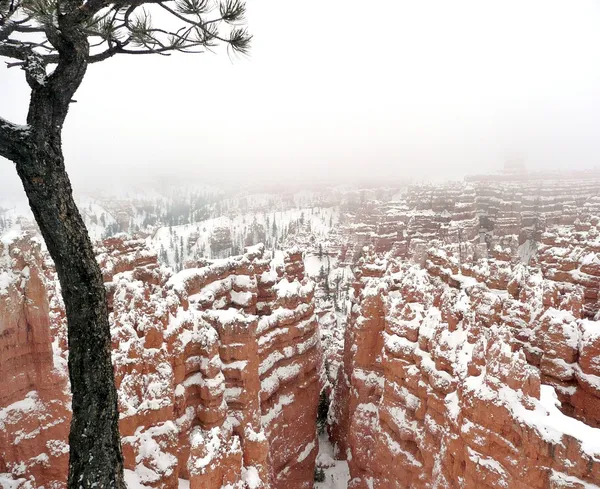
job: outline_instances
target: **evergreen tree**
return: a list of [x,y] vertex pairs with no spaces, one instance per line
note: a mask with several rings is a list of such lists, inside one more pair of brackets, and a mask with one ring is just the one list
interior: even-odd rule
[[328,413],[330,405],[330,401],[324,389],[323,389],[320,394],[318,407],[317,412],[317,430],[319,434],[323,434],[326,430],[327,424]]
[[163,245],[161,243],[160,250],[160,254],[159,254],[161,262],[166,264],[167,262],[168,264],[168,256],[166,251]]
[[179,265],[180,260],[179,249],[176,245],[175,247],[174,258],[174,267],[176,271],[179,271],[178,267]]
[[326,278],[326,273],[323,265],[321,265],[319,272],[319,277],[320,281],[324,281]]

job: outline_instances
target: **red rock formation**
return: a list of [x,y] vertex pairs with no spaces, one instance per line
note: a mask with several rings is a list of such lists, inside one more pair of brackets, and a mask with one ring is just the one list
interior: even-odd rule
[[[340,264],[354,266],[354,301],[348,315],[343,352],[336,341],[329,341],[328,364],[335,367],[324,376],[318,320],[338,326],[333,309],[322,308],[306,275],[298,246],[273,263],[259,246],[249,248],[244,255],[218,260],[193,259],[177,275],[162,267],[143,241],[118,237],[105,241],[97,252],[107,285],[113,332],[114,359],[127,477],[150,487],[176,488],[179,478],[189,479],[191,489],[274,487],[289,489],[311,488],[316,454],[315,417],[323,379],[333,384],[330,433],[338,457],[347,459],[351,475],[350,488],[449,488],[586,489],[600,487],[600,312],[599,291],[600,265],[598,181],[521,178],[411,187],[393,203],[361,199],[346,206],[338,240]],[[1,380],[9,388],[0,394],[0,486],[64,488],[67,456],[68,392],[65,375],[66,341],[64,315],[54,276],[37,247],[25,242],[0,247],[0,312]],[[216,230],[211,245],[227,255],[229,229]],[[261,230],[252,228],[244,239],[251,243]],[[310,235],[292,238],[315,245]]]
[[[66,443],[70,421],[68,385],[65,360],[54,353],[50,331],[50,305],[46,294],[43,259],[38,241],[25,234],[17,234],[0,240],[0,353],[0,474],[5,472],[6,485],[34,484],[40,480],[49,487],[58,487],[65,479],[68,460],[68,447]],[[0,485],[4,485],[2,475],[0,475]]]
[[[176,488],[179,478],[189,479],[191,488],[216,489],[228,484],[234,487],[311,488],[316,454],[316,411],[321,384],[321,350],[318,327],[313,311],[311,283],[303,279],[302,255],[295,251],[286,255],[284,268],[272,269],[260,246],[249,249],[245,255],[212,262],[203,268],[187,269],[175,275],[158,265],[155,253],[147,249],[143,241],[114,238],[105,241],[98,254],[108,289],[113,341],[113,360],[121,414],[120,423],[127,478],[151,487]],[[53,313],[46,298],[46,285],[36,264],[42,260],[38,245],[24,244],[9,246],[3,259],[3,280],[10,275],[6,292],[11,298],[3,303],[3,350],[11,354],[0,361],[3,385],[10,386],[2,400],[0,470],[11,480],[28,480],[32,487],[64,487],[66,478],[68,415],[68,396],[64,374],[64,352],[58,351],[53,360],[60,363],[62,375],[51,375],[53,358],[51,332],[56,336],[55,348],[64,348],[64,320],[50,283]],[[56,318],[52,328],[48,317]]]
[[[128,405],[136,408],[122,420],[133,427],[165,424],[174,421],[179,444],[165,445],[174,465],[156,476],[162,485],[171,473],[190,479],[191,487],[206,488],[241,483],[248,478],[275,487],[307,487],[311,485],[316,454],[315,431],[316,408],[320,387],[319,378],[321,355],[317,325],[311,304],[312,290],[310,284],[296,280],[303,276],[301,255],[294,252],[287,255],[283,278],[270,268],[261,247],[253,247],[246,255],[218,261],[204,268],[185,270],[171,277],[161,290],[162,300],[152,300],[148,282],[142,282],[144,291],[127,277],[120,287],[137,288],[131,295],[148,304],[158,304],[165,315],[164,304],[170,304],[172,319],[164,318],[148,343],[156,321],[144,321],[139,314],[145,309],[142,301],[128,308],[136,318],[118,312],[116,298],[124,296],[119,286],[114,292],[115,326],[135,324],[137,336],[146,338],[142,353],[156,356],[155,349],[166,352],[165,357],[142,362],[152,370],[140,377],[139,372],[128,372],[120,385],[127,385]],[[129,430],[127,442],[131,445],[137,473],[150,469],[157,473],[156,457],[140,468],[140,431],[137,427],[135,433]],[[149,412],[141,411],[135,393],[146,392],[155,384],[164,385],[163,394]],[[149,318],[161,317],[157,310],[151,309],[146,313]],[[167,348],[156,349],[162,341]],[[166,459],[164,449],[159,459]]]
[[[343,369],[339,373],[330,414],[334,421],[329,433],[336,444],[338,458],[347,458],[351,475],[350,488],[498,488],[505,487],[529,489],[580,487],[600,486],[600,431],[596,430],[597,384],[589,366],[598,343],[598,325],[576,320],[577,302],[557,288],[550,294],[545,279],[525,276],[510,289],[525,302],[489,290],[485,286],[447,280],[447,276],[428,272],[419,267],[402,265],[381,278],[368,280],[355,307],[346,335]],[[585,419],[587,425],[561,412],[556,406],[557,401],[554,386],[566,412]]]
[[444,247],[461,261],[469,261],[460,255],[474,253],[473,247],[479,245],[480,234],[487,234],[489,252],[499,260],[515,262],[519,260],[520,247],[540,241],[544,232],[557,225],[572,225],[584,216],[598,215],[600,180],[597,173],[554,176],[531,174],[526,178],[476,179],[472,182],[410,186],[397,201],[385,203],[366,201],[344,213],[342,232],[346,237],[349,247],[354,248],[355,260],[359,255],[358,250],[367,245],[373,245],[378,253],[391,252],[392,256],[412,259],[419,263],[419,243],[425,243],[429,246]]

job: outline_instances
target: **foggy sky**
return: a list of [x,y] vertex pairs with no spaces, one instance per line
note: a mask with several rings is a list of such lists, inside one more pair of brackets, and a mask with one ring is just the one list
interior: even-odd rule
[[[464,174],[498,169],[509,156],[521,155],[529,169],[567,169],[599,166],[600,162],[600,3],[594,0],[377,0],[248,0],[248,26],[254,37],[250,57],[230,59],[226,54],[117,57],[91,66],[71,108],[64,130],[64,153],[76,189],[117,181],[174,175],[205,183],[256,181],[260,179],[273,183],[287,178],[302,182],[333,180],[337,176],[357,178],[461,178]],[[24,124],[29,94],[21,71],[4,69],[4,62],[0,68],[0,116]],[[12,164],[0,158],[0,191],[19,185]]]

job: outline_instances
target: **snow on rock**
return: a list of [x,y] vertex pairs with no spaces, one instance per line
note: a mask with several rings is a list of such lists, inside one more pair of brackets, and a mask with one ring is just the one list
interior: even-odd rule
[[[347,460],[350,477],[348,488],[389,487],[505,488],[512,487],[536,488],[600,487],[600,430],[593,406],[577,411],[578,396],[584,391],[586,400],[595,399],[596,363],[590,352],[597,352],[598,326],[590,320],[582,320],[572,302],[561,300],[559,290],[548,280],[521,273],[519,290],[500,295],[480,281],[464,280],[452,270],[453,264],[439,252],[436,266],[423,262],[423,268],[392,260],[384,273],[359,279],[358,294],[345,335],[344,362],[338,373],[329,418],[335,458]],[[365,260],[374,260],[376,256],[367,250],[363,255]],[[495,285],[511,283],[492,280]]]
[[0,238],[0,361],[0,473],[0,486],[17,488],[36,487],[40,484],[54,485],[64,483],[68,461],[68,447],[66,443],[70,423],[68,382],[65,361],[59,354],[58,340],[53,344],[51,331],[64,325],[61,313],[56,313],[53,307],[57,302],[53,282],[47,279],[53,274],[47,268],[39,241],[28,231],[12,228]]
[[[321,350],[318,326],[311,303],[314,287],[303,275],[302,255],[296,250],[284,254],[283,266],[272,266],[261,245],[249,247],[244,255],[217,260],[175,274],[159,264],[157,254],[148,248],[145,241],[116,236],[98,245],[98,257],[106,282],[110,316],[115,373],[126,478],[131,487],[210,489],[231,488],[303,488],[312,483],[316,453],[316,431],[316,408],[321,385]],[[0,398],[0,465],[2,486],[19,488],[65,487],[68,461],[69,391],[65,374],[66,324],[53,270],[46,267],[38,242],[20,234],[3,240],[0,246],[0,271],[7,300],[0,301],[2,350],[10,353],[0,358],[3,388]],[[29,327],[33,334],[20,334]]]
[[317,458],[316,467],[322,469],[324,474],[324,482],[315,482],[314,487],[318,489],[347,489],[350,478],[348,463],[344,460],[336,460],[334,457],[334,450],[326,435],[319,436],[319,453]]
[[[311,488],[315,463],[325,471],[325,481],[314,484],[320,488],[457,488],[587,489],[600,487],[600,200],[598,175],[551,179],[529,176],[521,178],[481,178],[441,185],[415,185],[402,190],[368,189],[335,193],[335,206],[271,211],[268,195],[247,196],[248,210],[190,224],[157,228],[142,222],[152,217],[125,200],[101,218],[109,206],[88,203],[86,221],[96,237],[110,228],[145,227],[154,232],[142,240],[119,235],[98,244],[98,258],[106,281],[127,480],[131,487],[199,488]],[[65,318],[54,271],[36,242],[18,225],[0,239],[0,333],[3,388],[0,398],[0,485],[12,488],[64,487],[69,450],[65,439],[69,421]],[[331,397],[328,432],[333,443],[315,437],[315,419],[320,392]],[[314,205],[303,196],[302,206]]]

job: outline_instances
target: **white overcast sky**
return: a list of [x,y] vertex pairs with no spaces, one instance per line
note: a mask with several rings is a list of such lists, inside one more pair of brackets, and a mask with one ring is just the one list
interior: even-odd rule
[[[595,167],[600,162],[600,2],[596,0],[248,0],[248,26],[254,36],[250,58],[231,60],[227,55],[125,56],[91,66],[71,108],[64,131],[64,151],[74,183],[80,188],[114,180],[174,175],[201,182],[262,180],[273,183],[285,178],[308,182],[336,177],[419,178],[442,178],[497,169],[511,155],[521,155],[530,169],[563,169]],[[0,116],[24,123],[28,95],[21,71],[0,67]],[[17,185],[12,164],[0,160],[0,181]]]

